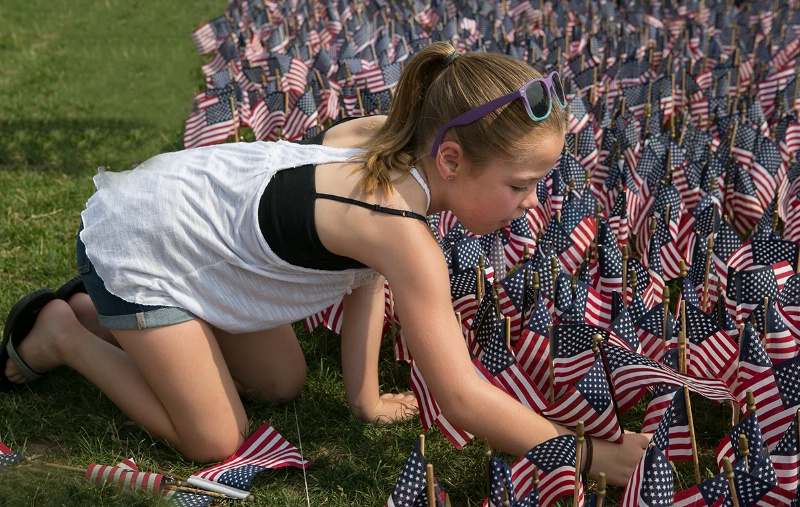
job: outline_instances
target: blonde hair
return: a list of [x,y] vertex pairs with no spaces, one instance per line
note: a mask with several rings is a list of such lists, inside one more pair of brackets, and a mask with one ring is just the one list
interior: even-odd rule
[[[401,75],[386,121],[364,147],[366,151],[363,164],[355,170],[362,171],[359,189],[370,194],[378,189],[388,192],[392,191],[391,169],[408,171],[418,159],[429,153],[436,133],[447,122],[467,111],[514,90],[533,79],[542,77],[540,73],[525,63],[501,53],[467,52],[446,63],[446,59],[456,50],[449,44],[444,42],[435,42],[419,52],[408,62]],[[461,147],[467,159],[479,168],[494,159],[517,161],[522,153],[530,149],[530,134],[534,132],[551,132],[563,136],[565,125],[565,111],[555,103],[549,117],[542,121],[535,121],[530,118],[521,100],[515,100],[470,124],[452,128],[447,131]]]

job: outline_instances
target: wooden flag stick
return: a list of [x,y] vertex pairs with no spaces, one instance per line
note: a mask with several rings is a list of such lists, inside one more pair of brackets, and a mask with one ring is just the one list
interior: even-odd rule
[[606,476],[604,472],[599,472],[598,474],[595,493],[597,500],[596,506],[601,507],[605,505],[606,489]]
[[232,117],[234,130],[234,138],[235,142],[239,142],[240,140],[237,122],[236,108],[234,98],[232,93],[229,97],[229,102],[231,110]]
[[738,440],[739,446],[739,454],[741,455],[744,462],[745,469],[749,474],[749,465],[748,460],[750,452],[749,451],[748,443],[746,435],[742,433],[743,434],[739,434]]
[[421,456],[425,457],[425,435],[421,433],[418,437],[419,447]]
[[[521,298],[522,302],[521,309],[522,309],[520,321],[518,339],[522,339],[525,327],[526,319],[526,309],[529,305],[529,302],[527,300],[527,288],[528,288],[530,279],[528,267],[526,266],[524,270],[523,277],[523,289]],[[509,349],[511,348],[509,342]],[[527,248],[527,245],[524,246]]]
[[599,355],[600,351],[599,350],[599,346],[600,344],[603,340],[602,335],[598,334],[600,333],[595,333],[592,337],[592,350],[596,359]]
[[769,297],[764,297],[763,301],[764,311],[763,319],[764,337],[763,345],[766,351],[768,346],[768,342],[769,338],[768,333],[768,325]]
[[554,403],[554,358],[553,335],[553,325],[549,323],[548,327],[549,349],[549,400],[551,404]]
[[682,328],[678,334],[677,340],[678,344],[678,369],[681,374],[686,374],[686,338],[685,329]]
[[577,507],[581,504],[579,502],[581,479],[581,471],[582,449],[585,438],[584,435],[584,421],[578,420],[575,432],[576,434],[576,459],[574,485],[573,502],[573,507]]
[[753,392],[750,390],[746,390],[746,409],[748,414],[756,411],[756,407],[757,408]]
[[723,470],[729,486],[731,499],[734,507],[740,507],[738,497],[736,491],[734,477],[734,473],[730,462],[727,457],[722,457],[723,465]]
[[708,311],[707,306],[708,302],[709,282],[710,272],[714,241],[713,236],[708,238],[708,244],[706,250],[703,287],[701,299],[701,308],[704,312]]
[[507,316],[506,316],[504,320],[505,324],[505,342],[506,346],[510,351],[511,349],[511,318]]
[[662,339],[663,349],[666,354],[667,347],[667,343],[671,337],[667,336],[668,328],[668,320],[670,315],[669,310],[669,303],[670,299],[668,286],[665,285],[663,288],[662,297],[662,301],[664,314],[662,328]]
[[699,457],[698,452],[692,412],[691,405],[690,393],[688,386],[684,385],[683,388],[686,406],[692,453],[692,457],[694,469],[696,484],[701,484],[701,479],[699,467]]
[[433,466],[432,464],[428,463],[426,469],[427,489],[428,507],[436,507],[436,497],[434,477]]

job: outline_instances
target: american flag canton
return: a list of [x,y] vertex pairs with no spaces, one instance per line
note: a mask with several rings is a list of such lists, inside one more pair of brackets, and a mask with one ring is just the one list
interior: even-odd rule
[[770,265],[778,263],[782,261],[786,261],[792,266],[797,266],[798,256],[800,252],[800,245],[794,242],[779,240],[751,240],[751,247],[753,259],[753,263],[757,265]]
[[763,449],[765,445],[756,411],[752,412],[745,417],[735,426],[731,430],[719,446],[717,450],[717,461],[721,467],[722,457],[728,457],[731,462],[741,460],[743,456],[740,451],[740,435],[744,435],[746,440],[749,451],[747,459],[747,465],[748,469],[753,469],[760,465],[765,459],[770,459],[765,453]]
[[773,366],[773,373],[783,404],[784,408],[797,407],[800,403],[800,355],[793,358],[779,363]]
[[576,466],[576,441],[574,435],[563,435],[546,441],[532,448],[526,453],[525,458],[541,470],[543,474],[560,473],[563,468],[571,469],[574,477],[574,470]]
[[[608,329],[611,333],[610,340],[617,342],[618,345],[626,347],[635,352],[639,352],[641,348],[641,344],[638,338],[633,321],[627,309],[623,306],[620,310],[617,316],[612,322]],[[614,337],[619,338],[622,343],[614,339]],[[619,297],[616,292],[615,297]]]
[[741,237],[727,221],[721,220],[718,226],[718,230],[714,243],[713,252],[723,263],[727,262],[732,254],[743,245],[743,241]]
[[573,243],[565,229],[561,223],[555,220],[550,220],[542,237],[541,244],[550,246],[558,255],[566,251],[573,246]]
[[182,491],[169,490],[163,498],[170,505],[176,507],[204,507],[212,502],[216,498],[212,496],[201,494]]
[[514,356],[505,344],[505,323],[490,316],[487,316],[482,323],[476,335],[476,339],[482,348],[482,353],[480,356],[480,361],[493,375],[497,375],[504,370],[514,364],[515,360]]
[[744,364],[748,365],[748,369],[755,367],[759,369],[771,368],[772,364],[754,327],[750,322],[746,322],[741,334],[740,339],[739,359],[740,369]]
[[403,467],[393,490],[385,505],[388,507],[408,507],[423,506],[427,505],[427,479],[426,475],[427,465],[427,461],[420,451],[419,441],[417,441],[415,447],[407,459]]
[[580,392],[589,404],[598,414],[602,414],[613,402],[607,377],[601,359],[597,359],[582,378],[575,384],[576,390]]
[[23,461],[24,457],[19,453],[13,452],[7,447],[4,444],[0,443],[0,467],[11,465],[15,463]]
[[672,506],[674,498],[674,475],[672,467],[669,461],[662,451],[662,450],[655,446],[649,446],[643,458],[643,475],[640,482],[638,496],[641,502],[637,505],[651,507]]
[[764,266],[751,269],[736,271],[732,268],[729,269],[728,278],[728,298],[739,304],[753,305],[763,302],[763,297],[773,297],[778,295],[778,284],[772,266]]
[[693,227],[693,232],[697,232],[704,236],[710,236],[718,227],[720,219],[720,215],[716,204],[710,194],[706,194],[695,206],[691,211],[691,215],[695,219],[695,223]]
[[[756,476],[741,470],[734,470],[735,493],[738,498],[738,503],[740,507],[753,507],[763,505],[786,505],[786,502],[773,503],[779,499],[770,494],[776,486]],[[728,493],[733,495],[733,492]]]
[[535,295],[536,304],[534,305],[527,323],[526,324],[526,328],[542,336],[547,337],[549,331],[548,327],[553,322],[552,317],[541,295],[541,291],[537,291]]
[[659,185],[658,190],[658,194],[652,208],[652,212],[663,218],[666,212],[666,207],[669,206],[670,213],[668,218],[670,222],[677,222],[680,217],[682,209],[682,202],[680,194],[673,184],[667,185]]
[[207,125],[212,125],[232,120],[233,119],[232,110],[229,103],[226,101],[217,103],[208,107],[205,112]]
[[500,302],[505,314],[509,302],[513,307],[515,312],[524,316],[531,307],[533,302],[534,293],[530,280],[530,262],[527,262],[511,274],[500,280],[499,284],[505,294],[502,301]]
[[[450,250],[451,254],[451,263],[453,274],[458,274],[466,272],[475,272],[475,267],[479,265],[479,260],[483,253],[478,239],[474,237],[462,238],[457,241]],[[446,245],[450,240],[450,236],[453,231],[452,229],[443,239],[442,243]],[[454,234],[458,234],[457,230]]]

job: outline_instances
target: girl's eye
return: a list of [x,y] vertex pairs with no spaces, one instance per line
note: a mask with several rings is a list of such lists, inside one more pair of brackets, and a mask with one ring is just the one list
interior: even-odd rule
[[510,187],[514,190],[513,191],[521,193],[526,192],[528,191],[528,187],[524,187],[512,186]]

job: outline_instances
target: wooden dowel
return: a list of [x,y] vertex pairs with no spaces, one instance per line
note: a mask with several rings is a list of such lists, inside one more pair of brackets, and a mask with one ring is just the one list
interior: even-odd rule
[[605,499],[607,491],[606,488],[606,476],[604,472],[599,472],[597,478],[596,485],[595,494],[597,501],[595,505],[598,507],[605,507]]
[[707,307],[708,303],[709,281],[711,264],[714,241],[714,237],[709,237],[707,246],[704,273],[704,278],[701,302],[701,309],[704,311],[708,311]]
[[701,484],[701,479],[699,467],[699,458],[696,439],[691,404],[690,393],[688,386],[684,385],[683,389],[685,400],[687,414],[687,418],[690,436],[695,479],[697,484]]
[[730,496],[734,507],[740,507],[736,491],[734,477],[734,473],[730,462],[727,457],[722,457],[723,464],[723,468],[726,480],[727,479],[730,491]]
[[749,472],[749,450],[747,438],[745,434],[741,433],[738,438],[739,449],[739,453],[744,461],[745,471]]
[[549,347],[549,400],[551,404],[554,403],[554,357],[553,334],[553,325],[549,323],[548,327]]
[[436,497],[434,477],[433,466],[432,464],[428,463],[426,469],[427,489],[428,507],[436,507]]
[[584,421],[578,420],[576,428],[576,459],[574,483],[573,502],[573,507],[578,507],[580,504],[579,500],[580,498],[581,474],[582,449],[585,438],[584,435]]

